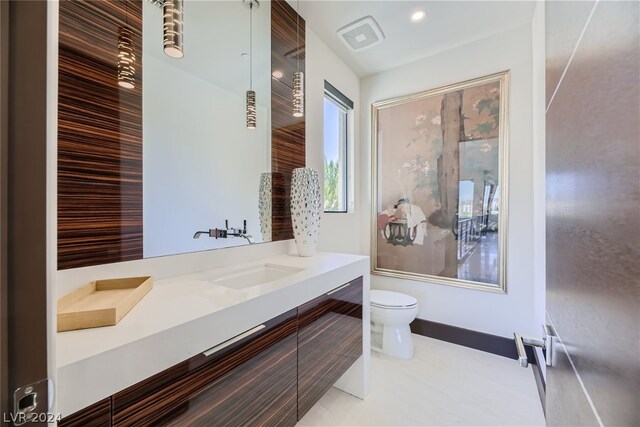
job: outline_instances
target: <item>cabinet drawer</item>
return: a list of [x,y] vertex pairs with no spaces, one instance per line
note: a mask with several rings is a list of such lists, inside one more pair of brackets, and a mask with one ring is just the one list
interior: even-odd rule
[[298,314],[298,419],[302,418],[306,413],[347,370],[362,355],[362,303],[363,281],[361,277],[346,285],[319,297],[299,307]]
[[201,354],[156,375],[113,396],[113,420],[115,426],[184,426],[207,425],[211,426],[274,425],[294,425],[296,421],[296,395],[297,327],[296,310],[294,309],[266,323],[264,328],[209,356]]

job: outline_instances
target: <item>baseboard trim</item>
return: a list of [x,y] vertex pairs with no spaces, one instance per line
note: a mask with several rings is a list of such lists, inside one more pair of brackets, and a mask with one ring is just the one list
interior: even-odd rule
[[[514,339],[507,338],[462,328],[446,324],[420,319],[415,319],[410,325],[412,333],[452,343],[502,356],[512,359],[517,360],[517,353]],[[533,361],[532,351],[529,359]],[[528,354],[530,349],[527,349]]]

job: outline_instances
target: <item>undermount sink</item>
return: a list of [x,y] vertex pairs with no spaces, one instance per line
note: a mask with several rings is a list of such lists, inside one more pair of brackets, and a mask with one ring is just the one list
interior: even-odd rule
[[236,270],[216,279],[210,280],[213,284],[233,289],[243,289],[274,281],[294,274],[303,270],[299,268],[269,264],[255,266]]

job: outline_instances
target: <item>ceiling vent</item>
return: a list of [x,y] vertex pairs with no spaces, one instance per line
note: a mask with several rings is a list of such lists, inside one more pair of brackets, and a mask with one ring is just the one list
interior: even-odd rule
[[367,16],[351,23],[343,27],[337,31],[339,37],[352,51],[359,51],[373,46],[384,40],[384,34],[373,17]]

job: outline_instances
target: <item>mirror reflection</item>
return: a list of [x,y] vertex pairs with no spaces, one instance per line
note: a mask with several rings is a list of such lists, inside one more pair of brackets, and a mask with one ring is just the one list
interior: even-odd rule
[[[270,8],[269,2],[264,2],[252,10],[242,1],[207,1],[185,0],[183,4],[183,58],[174,59],[163,52],[163,19],[161,7],[151,2],[143,1],[143,214],[144,258],[240,245],[270,240],[261,234],[258,206],[261,173],[269,171],[271,166],[270,134],[270,87],[271,83]],[[246,121],[246,92],[251,88],[256,93],[256,129],[248,129]]]

